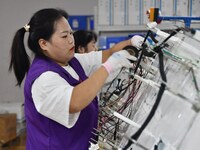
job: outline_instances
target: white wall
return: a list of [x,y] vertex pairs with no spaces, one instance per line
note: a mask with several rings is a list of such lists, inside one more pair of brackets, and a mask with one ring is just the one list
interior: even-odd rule
[[54,7],[58,7],[66,10],[69,14],[70,15],[89,15],[94,14],[94,6],[97,6],[98,0],[1,0],[0,3],[0,102],[7,102],[22,101],[24,100],[23,95],[23,85],[19,88],[15,86],[16,82],[13,72],[9,74],[8,70],[10,58],[10,48],[13,36],[16,31],[27,23],[32,15],[34,13],[38,10],[43,8]]

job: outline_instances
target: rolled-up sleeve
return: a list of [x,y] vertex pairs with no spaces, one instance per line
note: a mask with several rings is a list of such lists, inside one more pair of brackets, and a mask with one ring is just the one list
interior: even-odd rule
[[83,68],[87,76],[89,76],[96,70],[101,66],[102,62],[102,51],[91,51],[93,52],[81,54],[77,53],[76,52],[75,56],[79,61]]

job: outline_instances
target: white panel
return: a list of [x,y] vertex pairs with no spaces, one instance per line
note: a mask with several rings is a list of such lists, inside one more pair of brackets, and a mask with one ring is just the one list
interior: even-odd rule
[[174,0],[161,0],[161,9],[160,7],[161,11],[162,16],[174,16]]
[[137,25],[141,23],[141,0],[127,0],[127,12],[128,10],[127,15],[128,15],[127,19],[128,19],[127,21],[128,25],[132,25],[135,24]]
[[192,2],[192,6],[190,7],[191,9],[191,16],[195,16],[193,17],[197,16],[195,17],[200,17],[200,0],[191,0]]
[[176,0],[175,8],[176,12],[175,11],[177,17],[178,16],[188,16],[188,11],[189,5],[188,1],[189,2],[188,0]]
[[112,9],[111,4],[111,0],[98,0],[98,24],[101,25],[110,25],[111,23],[111,14],[112,10],[111,7]]
[[124,0],[114,0],[112,1],[113,11],[113,25],[125,25],[126,9],[126,1]]

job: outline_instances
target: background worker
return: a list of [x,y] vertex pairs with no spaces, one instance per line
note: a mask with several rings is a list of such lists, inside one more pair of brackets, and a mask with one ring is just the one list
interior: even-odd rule
[[78,30],[76,31],[75,31],[73,35],[74,35],[75,45],[75,52],[78,53],[87,53],[93,51],[97,51],[98,49],[96,44],[97,40],[97,36],[95,32],[94,31],[86,30]]

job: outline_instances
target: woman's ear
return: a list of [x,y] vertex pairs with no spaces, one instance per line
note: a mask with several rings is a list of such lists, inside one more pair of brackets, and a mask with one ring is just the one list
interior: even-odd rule
[[79,46],[78,49],[78,53],[85,53],[85,48],[83,46]]
[[43,39],[39,39],[38,44],[39,42],[40,47],[43,51],[47,51],[48,49],[48,45],[47,41]]

